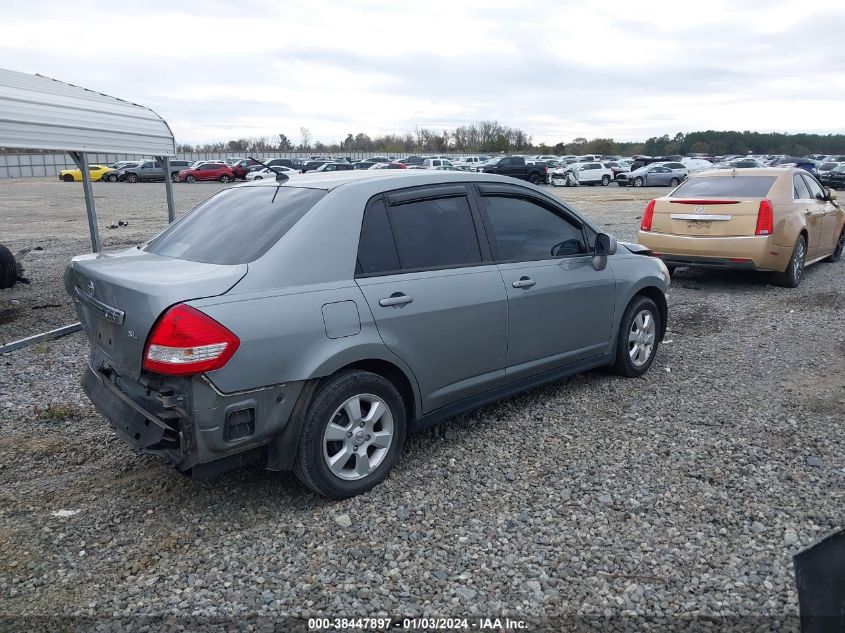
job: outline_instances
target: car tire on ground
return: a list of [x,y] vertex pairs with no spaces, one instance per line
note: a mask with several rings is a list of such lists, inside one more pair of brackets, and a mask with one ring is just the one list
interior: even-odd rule
[[64,182],[74,182],[74,180],[75,180],[73,176],[69,174],[67,174],[63,176],[62,179]]
[[643,186],[644,182],[644,181],[642,177],[636,177],[633,181],[633,186],[635,187],[639,187]]
[[0,289],[5,289],[13,287],[17,281],[18,271],[17,264],[13,254],[5,245],[0,244]]
[[331,499],[343,499],[366,492],[384,480],[396,462],[404,446],[406,428],[405,409],[401,396],[393,384],[380,375],[360,370],[353,370],[340,373],[326,380],[317,390],[305,414],[294,469],[296,475],[304,484],[320,494]]
[[110,182],[117,182],[118,180],[118,176],[114,174],[110,174],[109,176],[108,174],[107,181]]
[[185,180],[186,180],[187,183],[194,183],[195,181],[195,177],[192,175],[188,175]]
[[806,239],[803,234],[799,236],[788,264],[786,270],[778,276],[777,281],[778,285],[790,288],[797,288],[800,284],[804,272],[804,268],[806,257]]
[[262,180],[263,178],[263,176],[257,176],[252,180]]
[[680,181],[678,178],[672,178],[670,181],[670,187],[676,187],[679,185]]
[[601,185],[603,186],[607,186],[609,185],[611,180],[609,176],[608,175],[604,175],[601,180]]
[[845,227],[844,225],[832,254],[825,259],[826,262],[835,263],[840,261],[842,254],[845,249]]
[[181,180],[178,172],[174,172],[172,173],[171,174],[171,181],[175,183],[180,182]]
[[539,174],[535,173],[533,173],[529,175],[529,182],[535,185],[539,185],[541,181]]
[[138,182],[139,179],[137,175],[133,173],[131,173],[126,176],[126,181],[130,183],[134,183]]
[[629,304],[624,312],[620,323],[616,348],[616,360],[612,366],[613,372],[630,377],[642,376],[650,367],[658,350],[661,327],[661,318],[659,310],[653,300],[644,296],[637,296]]
[[226,183],[230,182],[230,178],[226,175],[222,175],[220,178],[220,182],[225,184]]

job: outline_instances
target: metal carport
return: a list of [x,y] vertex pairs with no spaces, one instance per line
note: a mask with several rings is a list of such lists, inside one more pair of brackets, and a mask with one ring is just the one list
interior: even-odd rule
[[96,212],[86,153],[113,153],[152,156],[163,163],[168,209],[168,219],[171,223],[175,217],[172,182],[167,176],[170,172],[170,158],[176,155],[175,140],[167,122],[149,108],[44,76],[27,74],[0,68],[0,147],[68,152],[81,171],[93,252],[99,252],[101,248]]

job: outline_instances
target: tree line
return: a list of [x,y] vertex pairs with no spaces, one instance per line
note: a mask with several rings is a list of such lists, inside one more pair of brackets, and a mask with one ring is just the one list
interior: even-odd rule
[[[448,130],[436,130],[420,127],[413,131],[402,134],[369,135],[365,133],[349,134],[341,141],[329,143],[314,140],[310,129],[301,126],[297,144],[282,132],[276,137],[248,137],[203,144],[177,144],[177,152],[226,152],[237,153],[260,152],[304,152],[324,154],[339,154],[357,152],[381,152],[390,154],[433,153],[457,152],[462,153],[521,153],[567,155],[595,154],[628,156],[642,154],[654,156],[697,153],[717,155],[736,154],[785,154],[802,156],[810,153],[845,154],[845,134],[769,133],[712,130],[651,137],[643,142],[627,142],[606,138],[575,137],[571,142],[560,142],[553,145],[533,142],[532,136],[520,128],[505,126],[496,121],[480,121]],[[18,153],[22,150],[0,148],[0,153]]]
[[[301,126],[297,144],[282,132],[276,137],[248,137],[203,144],[177,144],[177,152],[310,152],[322,154],[342,154],[346,152],[381,152],[394,154],[459,152],[464,153],[528,153],[563,155],[575,154],[631,155],[644,154],[653,156],[697,153],[718,155],[735,154],[787,154],[803,156],[810,153],[845,154],[845,134],[769,133],[712,130],[651,137],[643,142],[625,142],[607,138],[576,137],[570,142],[560,142],[553,145],[533,142],[532,136],[520,128],[505,126],[496,121],[480,121],[448,130],[436,130],[420,127],[413,131],[402,134],[369,135],[365,133],[349,134],[341,141],[329,143],[314,140],[310,129]],[[0,153],[17,153],[21,151],[1,148]]]

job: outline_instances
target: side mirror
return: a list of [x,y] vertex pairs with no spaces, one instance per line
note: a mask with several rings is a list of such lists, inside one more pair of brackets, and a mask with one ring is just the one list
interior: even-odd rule
[[826,188],[826,195],[828,200],[832,201],[837,199],[837,194],[835,190],[831,188]]
[[596,239],[595,252],[596,256],[605,256],[614,255],[617,251],[617,241],[615,237],[605,233],[599,233]]

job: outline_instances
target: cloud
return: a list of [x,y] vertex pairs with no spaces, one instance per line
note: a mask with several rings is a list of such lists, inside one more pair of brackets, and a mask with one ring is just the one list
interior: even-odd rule
[[827,0],[811,3],[713,0],[700,4],[653,0],[649,3],[513,2],[456,3],[428,0],[424,3],[250,0],[247,4],[205,0],[202,16],[166,2],[148,1],[142,11],[123,13],[99,2],[78,0],[69,13],[66,2],[38,2],[6,7],[0,29],[0,52],[4,67],[46,75],[147,105],[166,117],[180,142],[198,142],[283,133],[298,141],[300,126],[310,128],[314,140],[338,141],[348,133],[404,133],[422,125],[440,130],[487,118],[524,129],[538,141],[555,142],[581,136],[636,140],[666,133],[707,129],[845,132],[840,106],[845,98],[845,50],[839,45],[845,5]]

